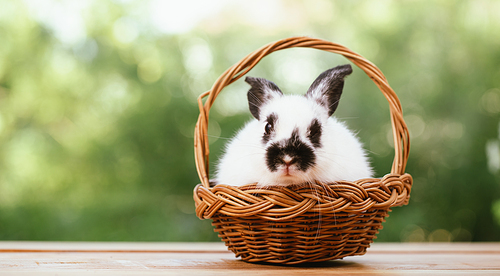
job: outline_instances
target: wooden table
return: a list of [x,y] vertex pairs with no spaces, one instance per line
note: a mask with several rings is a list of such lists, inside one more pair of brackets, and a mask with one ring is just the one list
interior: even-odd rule
[[224,274],[244,276],[249,274],[270,275],[352,275],[370,275],[374,274],[387,275],[500,275],[500,243],[423,243],[419,244],[397,243],[374,243],[364,256],[348,257],[342,260],[293,266],[286,266],[246,263],[235,258],[233,253],[229,252],[222,243],[138,243],[50,242],[0,242],[0,275],[150,275],[220,275]]

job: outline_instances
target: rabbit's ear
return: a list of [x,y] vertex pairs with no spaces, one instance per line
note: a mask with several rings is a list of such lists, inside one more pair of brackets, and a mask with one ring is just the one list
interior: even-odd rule
[[247,83],[251,85],[251,89],[249,90],[247,95],[249,104],[249,108],[252,115],[259,121],[260,108],[263,107],[261,106],[273,98],[282,96],[283,94],[276,84],[272,82],[262,78],[246,77],[245,80]]
[[312,99],[316,101],[328,109],[329,117],[333,114],[337,108],[343,90],[344,82],[344,78],[352,73],[352,69],[350,65],[346,64],[328,70],[319,75],[315,81],[311,85],[306,94],[306,97]]

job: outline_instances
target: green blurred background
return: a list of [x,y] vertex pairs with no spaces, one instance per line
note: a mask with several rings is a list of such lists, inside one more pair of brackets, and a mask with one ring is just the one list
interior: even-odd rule
[[[192,190],[199,181],[193,159],[193,130],[198,114],[196,97],[208,89],[222,72],[253,50],[278,39],[300,35],[317,37],[343,44],[377,64],[401,99],[405,117],[410,129],[412,145],[407,171],[415,178],[409,206],[394,209],[378,237],[378,241],[500,241],[500,28],[500,1],[333,1],[323,0],[263,1],[187,1],[18,1],[0,0],[0,240],[170,241],[202,241],[217,240],[209,221],[201,221],[195,216]],[[393,152],[388,104],[375,85],[359,68],[348,78],[337,116],[360,134],[378,175],[382,176],[390,171]],[[311,49],[290,49],[267,56],[249,75],[267,78],[274,81],[287,93],[303,93],[318,74],[327,69],[348,62],[343,57]],[[216,161],[224,144],[249,117],[246,100],[247,85],[241,80],[223,90],[210,115],[211,160]]]

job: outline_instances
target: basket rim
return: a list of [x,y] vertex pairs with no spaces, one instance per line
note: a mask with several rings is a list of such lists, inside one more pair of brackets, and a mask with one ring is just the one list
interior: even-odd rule
[[[385,97],[389,104],[390,111],[395,153],[390,174],[402,176],[405,170],[409,154],[410,144],[409,132],[406,124],[403,118],[403,113],[400,101],[393,89],[390,87],[387,80],[379,68],[365,58],[342,45],[321,39],[306,37],[291,37],[270,43],[251,53],[232,66],[219,76],[210,90],[203,93],[198,97],[198,104],[200,112],[195,128],[194,137],[194,144],[195,162],[197,170],[201,183],[206,189],[210,189],[209,172],[209,157],[208,126],[209,112],[215,100],[221,91],[228,85],[239,79],[251,70],[261,59],[275,51],[291,48],[312,48],[342,55],[366,73],[378,87]],[[203,98],[207,98],[204,103]]]
[[307,213],[314,216],[321,216],[327,214],[351,213],[357,214],[376,209],[387,209],[408,204],[410,196],[413,180],[410,174],[406,173],[402,175],[388,174],[381,178],[366,178],[354,182],[346,181],[339,181],[332,183],[309,183],[305,185],[260,187],[257,183],[235,186],[224,184],[219,184],[209,189],[198,183],[193,192],[196,209],[196,215],[201,219],[211,219],[215,216],[221,214],[231,217],[240,218],[244,217],[249,218],[262,219],[268,221],[285,221]]

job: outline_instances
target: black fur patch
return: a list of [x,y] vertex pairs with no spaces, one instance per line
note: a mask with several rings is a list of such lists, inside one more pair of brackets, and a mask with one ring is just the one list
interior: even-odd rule
[[306,172],[311,166],[315,165],[316,157],[312,148],[300,140],[298,133],[298,129],[295,129],[292,134],[291,138],[281,142],[274,142],[271,146],[267,148],[266,155],[266,163],[269,170],[273,172],[277,171],[278,165],[285,164],[284,159],[286,155],[290,156],[292,159],[292,164],[295,164],[299,170]]
[[321,147],[321,143],[322,127],[320,123],[317,119],[314,119],[308,129],[308,136],[307,136],[315,148],[317,148]]
[[264,134],[262,138],[263,143],[266,144],[270,139],[274,130],[274,126],[275,126],[277,120],[277,116],[275,113],[271,113],[267,118],[267,124],[270,124],[271,126],[271,130],[270,132],[266,132],[264,128]]

